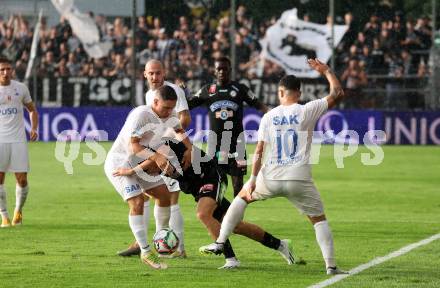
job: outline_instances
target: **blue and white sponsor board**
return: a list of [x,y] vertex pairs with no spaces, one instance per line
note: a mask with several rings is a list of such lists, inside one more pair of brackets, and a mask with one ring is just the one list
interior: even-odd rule
[[[316,125],[314,141],[318,141],[326,143],[347,143],[347,141],[364,144],[364,137],[369,131],[380,130],[384,131],[386,135],[385,144],[440,145],[440,111],[434,112],[391,112],[347,110],[330,110],[320,118]],[[127,107],[86,107],[76,108],[66,107],[64,108],[37,108],[40,114],[39,133],[39,141],[54,141],[65,138],[72,140],[83,140],[87,138],[102,141],[110,141],[115,140],[131,108]],[[191,111],[192,122],[188,130],[192,141],[204,141],[206,133],[209,129],[208,109],[204,108],[198,108]],[[247,143],[255,143],[257,139],[257,132],[262,114],[252,108],[245,109],[243,121]],[[26,117],[26,130],[30,130],[29,121]],[[358,138],[354,137],[350,131],[354,131],[358,134]],[[324,135],[324,141],[315,135]],[[74,132],[64,132],[66,130]],[[59,135],[64,135],[60,139]]]

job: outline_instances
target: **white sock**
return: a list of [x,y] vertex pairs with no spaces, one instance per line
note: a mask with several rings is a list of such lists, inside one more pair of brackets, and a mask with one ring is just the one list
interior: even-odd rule
[[233,200],[224,217],[222,222],[219,236],[216,242],[221,243],[225,243],[226,241],[232,233],[235,228],[238,224],[243,218],[244,214],[247,204],[243,199],[237,196]]
[[146,234],[146,238],[148,241],[148,234],[150,218],[150,201],[145,201],[144,204],[144,210],[143,215],[144,223],[144,227]]
[[326,220],[322,221],[321,221],[314,224],[315,233],[316,235],[316,239],[319,245],[322,252],[323,257],[326,264],[326,267],[336,267],[336,265],[334,257],[334,249],[332,233],[327,221]]
[[179,204],[175,204],[170,207],[170,218],[169,225],[171,229],[175,232],[179,240],[179,245],[177,249],[180,252],[185,250],[184,247],[184,223],[183,216],[181,212]]
[[146,252],[150,250],[150,248],[148,244],[147,243],[146,233],[144,223],[143,215],[129,215],[129,225],[136,240],[140,247],[142,252]]
[[9,218],[9,215],[7,209],[7,202],[6,191],[4,187],[4,185],[0,185],[0,212],[2,217],[5,218]]
[[29,186],[21,187],[18,185],[16,185],[16,204],[15,211],[21,212],[27,198],[27,197],[29,190]]
[[169,227],[170,213],[170,206],[164,207],[160,207],[160,206],[156,204],[154,208],[154,213],[156,224],[156,232],[164,228],[168,228]]

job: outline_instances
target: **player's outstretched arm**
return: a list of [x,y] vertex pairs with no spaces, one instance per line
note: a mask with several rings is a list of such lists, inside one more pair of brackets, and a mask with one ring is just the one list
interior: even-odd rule
[[328,81],[330,85],[330,91],[329,95],[325,97],[328,103],[328,108],[330,109],[337,105],[344,97],[344,92],[340,83],[333,71],[329,67],[329,66],[323,63],[316,58],[314,59],[308,59],[308,63],[310,67],[317,71],[321,74],[325,76]]
[[38,113],[36,108],[33,102],[31,102],[26,104],[25,105],[25,106],[29,114],[29,116],[31,123],[30,140],[33,141],[37,140],[38,136]]
[[130,176],[134,174],[138,171],[141,171],[146,173],[150,175],[157,174],[161,172],[160,168],[157,165],[154,161],[150,160],[145,160],[133,168],[118,168],[113,172],[113,176]]

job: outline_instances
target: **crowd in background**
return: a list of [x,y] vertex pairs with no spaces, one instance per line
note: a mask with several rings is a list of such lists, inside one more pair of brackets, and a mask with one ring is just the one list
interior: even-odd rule
[[[113,42],[113,48],[108,56],[100,59],[93,59],[87,56],[79,40],[72,31],[70,25],[63,17],[55,27],[49,27],[43,20],[39,37],[37,71],[38,76],[53,75],[57,77],[70,76],[88,76],[123,77],[131,74],[133,68],[130,61],[132,54],[136,52],[137,62],[137,75],[141,79],[143,67],[148,59],[155,58],[164,61],[168,73],[167,78],[181,78],[185,80],[197,78],[208,80],[213,73],[213,63],[216,58],[229,55],[230,47],[229,35],[230,19],[227,13],[214,19],[208,19],[202,15],[192,15],[180,16],[178,26],[173,32],[165,29],[161,19],[153,17],[138,17],[137,21],[135,43],[136,51],[132,51],[132,41],[128,19],[118,17],[111,19],[88,12],[98,25],[102,38]],[[349,11],[337,22],[350,26],[348,31],[336,49],[336,62],[337,72],[343,81],[348,93],[360,95],[363,88],[378,84],[374,75],[388,75],[398,79],[406,76],[425,77],[428,71],[429,50],[431,46],[432,29],[429,18],[406,19],[402,13],[397,12],[386,18],[373,15],[365,25],[353,25],[355,19]],[[250,79],[258,77],[278,79],[283,73],[283,69],[270,61],[259,62],[260,45],[258,40],[264,37],[266,29],[276,21],[275,15],[262,23],[255,23],[244,6],[240,5],[236,11],[237,31],[235,38],[238,77],[244,77]],[[0,54],[15,62],[17,78],[23,79],[29,57],[33,33],[33,29],[27,20],[20,16],[15,15],[7,19],[0,19]],[[393,92],[394,83],[387,83],[385,89]],[[308,15],[303,14],[303,19],[309,22]],[[353,106],[357,105],[363,101],[360,96],[358,101]],[[363,102],[363,106],[371,105]],[[327,19],[328,25],[332,19]]]

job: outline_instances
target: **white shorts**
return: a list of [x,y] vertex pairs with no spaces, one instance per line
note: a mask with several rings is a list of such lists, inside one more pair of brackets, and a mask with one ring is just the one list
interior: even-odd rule
[[264,179],[262,173],[259,173],[256,181],[256,188],[252,195],[252,199],[261,200],[278,197],[286,197],[300,212],[309,216],[319,216],[324,214],[324,207],[319,193],[312,180],[270,180]]
[[0,172],[12,172],[16,173],[23,172],[29,172],[29,158],[27,142],[20,142],[18,143],[0,143]]
[[128,162],[116,157],[115,158],[107,157],[104,166],[104,170],[107,177],[116,190],[125,201],[151,189],[165,184],[165,183],[160,176],[153,176],[146,178],[135,174],[131,176],[113,176],[112,173],[118,168],[131,168]]
[[162,177],[170,193],[171,192],[179,192],[180,190],[179,182],[175,179],[169,177],[163,176]]

